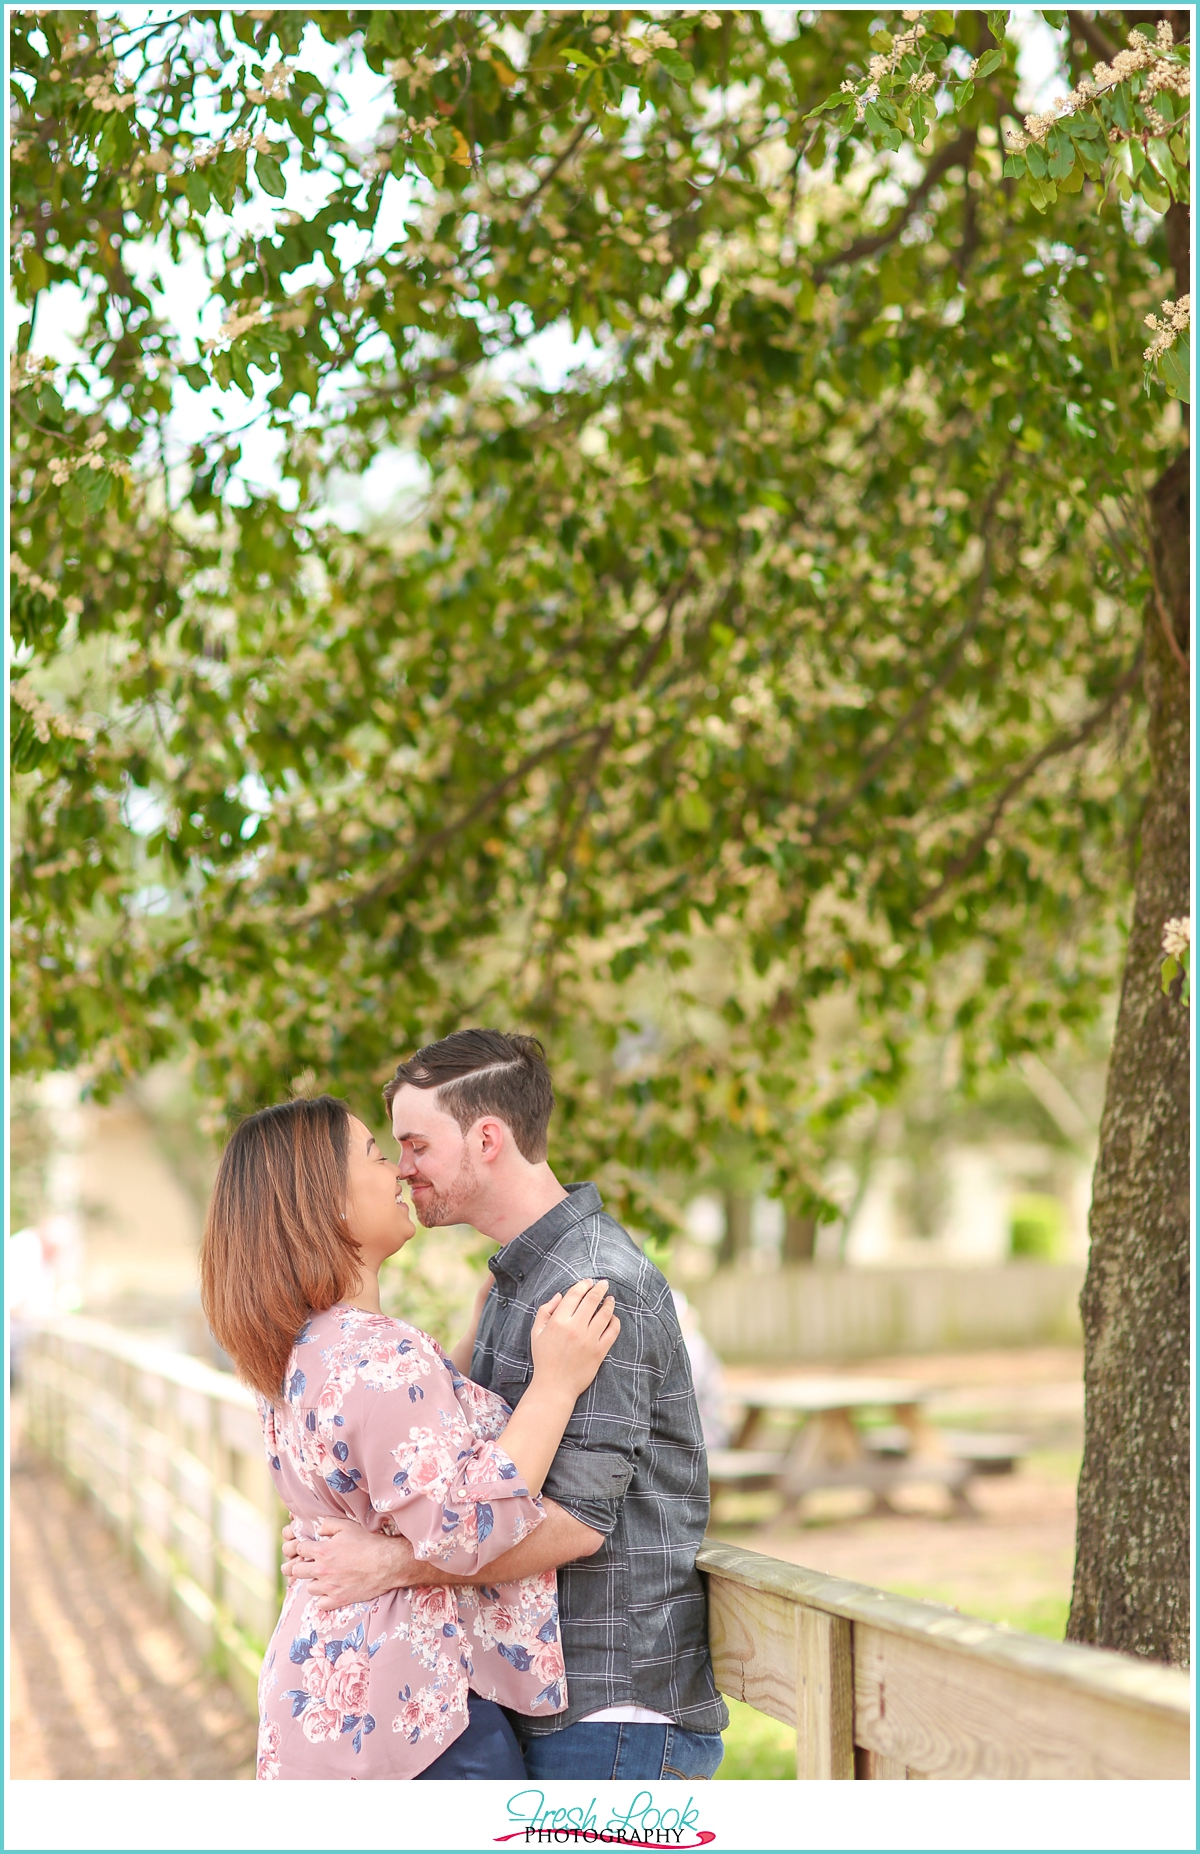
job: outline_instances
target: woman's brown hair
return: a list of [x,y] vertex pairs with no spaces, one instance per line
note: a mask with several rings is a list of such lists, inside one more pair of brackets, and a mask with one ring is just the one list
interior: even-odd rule
[[232,1360],[238,1376],[272,1402],[280,1401],[289,1354],[310,1313],[324,1311],[358,1290],[360,1250],[348,1233],[344,1219],[350,1112],[345,1103],[327,1095],[290,1102],[258,1111],[237,1125],[222,1154],[205,1225],[201,1258],[201,1295],[204,1314],[215,1337]]

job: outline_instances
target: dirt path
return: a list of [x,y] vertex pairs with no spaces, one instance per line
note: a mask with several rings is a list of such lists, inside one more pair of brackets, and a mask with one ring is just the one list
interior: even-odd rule
[[203,1666],[92,1512],[72,1496],[53,1471],[24,1453],[14,1464],[11,1481],[11,1553],[10,1720],[13,1779],[248,1779],[254,1774],[254,1727],[232,1692]]

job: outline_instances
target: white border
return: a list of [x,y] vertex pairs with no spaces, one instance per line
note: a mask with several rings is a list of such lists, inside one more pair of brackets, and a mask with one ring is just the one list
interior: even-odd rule
[[[548,1802],[576,1806],[595,1801],[595,1818],[602,1827],[612,1810],[627,1812],[639,1793],[665,1809],[689,1798],[714,1854],[727,1850],[1194,1850],[1197,1844],[1194,1784],[1188,1782],[945,1782],[923,1786],[876,1784],[797,1786],[791,1783],[661,1785],[555,1783],[544,1786]],[[15,1850],[320,1850],[398,1849],[501,1854],[526,1847],[525,1839],[499,1840],[513,1828],[505,1807],[514,1786],[499,1783],[457,1784],[452,1795],[410,1784],[389,1803],[381,1783],[350,1797],[342,1784],[145,1782],[24,1782],[6,1785],[4,1848]],[[377,1815],[367,1806],[371,1793],[380,1798]]]

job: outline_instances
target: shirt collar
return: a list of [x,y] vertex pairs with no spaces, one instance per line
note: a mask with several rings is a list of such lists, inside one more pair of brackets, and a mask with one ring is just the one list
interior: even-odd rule
[[567,1197],[531,1226],[514,1238],[489,1259],[488,1266],[495,1277],[520,1282],[547,1256],[569,1229],[584,1219],[601,1211],[603,1206],[597,1187],[590,1182],[566,1185]]

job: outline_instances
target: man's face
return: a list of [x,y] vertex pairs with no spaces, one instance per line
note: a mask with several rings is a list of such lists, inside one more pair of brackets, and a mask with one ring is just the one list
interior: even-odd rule
[[404,1085],[394,1097],[392,1111],[393,1133],[401,1152],[399,1174],[409,1185],[418,1219],[425,1228],[432,1228],[471,1221],[470,1206],[480,1184],[459,1122],[436,1106],[436,1091]]

